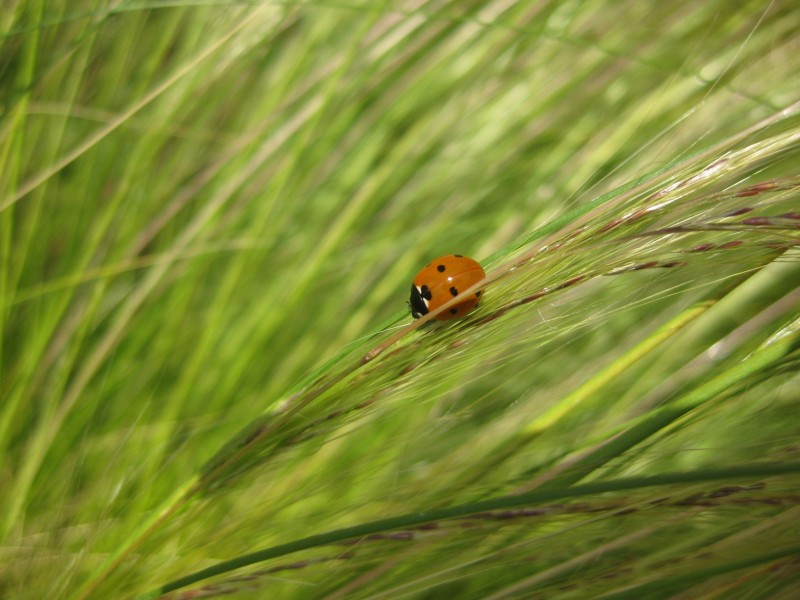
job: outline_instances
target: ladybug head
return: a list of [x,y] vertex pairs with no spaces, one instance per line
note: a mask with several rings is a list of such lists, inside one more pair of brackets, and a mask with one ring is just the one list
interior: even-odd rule
[[427,303],[420,292],[419,288],[412,284],[408,305],[413,318],[417,319],[428,313]]

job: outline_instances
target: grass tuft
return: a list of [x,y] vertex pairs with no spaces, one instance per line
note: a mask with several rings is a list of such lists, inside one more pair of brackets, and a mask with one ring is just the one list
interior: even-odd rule
[[[13,1],[0,14],[0,551],[0,596],[17,598],[196,597],[356,598],[433,597],[791,597],[798,584],[798,403],[800,399],[800,47],[800,12],[789,3],[497,2],[112,2]],[[486,278],[461,294],[484,290],[480,307],[461,321],[412,320],[405,306],[410,279],[430,258],[453,252],[474,256],[486,267]]]

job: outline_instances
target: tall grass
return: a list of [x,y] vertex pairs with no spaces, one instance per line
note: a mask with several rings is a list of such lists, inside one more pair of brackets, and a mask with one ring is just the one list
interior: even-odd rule
[[[112,2],[8,1],[0,12],[0,394],[0,596],[12,598],[234,597],[317,598],[793,597],[798,585],[800,470],[800,11],[790,2],[499,2]],[[482,306],[461,322],[412,321],[405,306],[411,277],[432,258],[453,251],[475,256],[487,269]]]

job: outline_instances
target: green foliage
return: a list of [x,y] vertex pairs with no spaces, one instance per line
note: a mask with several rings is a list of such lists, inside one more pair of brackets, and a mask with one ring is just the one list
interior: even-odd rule
[[[197,597],[355,598],[662,597],[790,597],[797,588],[800,376],[800,11],[790,2],[423,2],[79,2],[32,0],[7,3],[0,12],[0,517],[0,596],[16,598]],[[413,274],[432,258],[453,251],[476,257],[487,269],[482,306],[460,322],[412,321],[404,306]]]

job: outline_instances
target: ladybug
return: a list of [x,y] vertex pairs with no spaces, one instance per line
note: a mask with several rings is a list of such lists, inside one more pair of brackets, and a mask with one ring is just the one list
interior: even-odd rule
[[[416,319],[441,306],[453,298],[459,295],[460,291],[466,289],[484,278],[485,272],[479,263],[473,259],[459,254],[451,254],[437,258],[420,270],[414,278],[411,288],[409,304],[412,316]],[[474,309],[478,304],[482,291],[477,291],[449,308],[434,318],[438,320],[449,320],[462,317]]]

